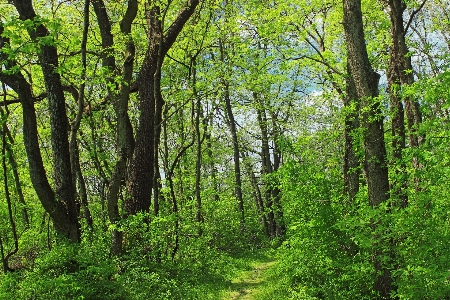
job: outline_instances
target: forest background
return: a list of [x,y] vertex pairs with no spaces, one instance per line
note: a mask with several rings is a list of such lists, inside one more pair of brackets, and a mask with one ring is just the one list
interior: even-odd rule
[[450,4],[442,0],[244,1],[188,0],[58,1],[0,0],[0,72],[1,156],[0,247],[3,271],[0,284],[0,299],[217,299],[248,258],[269,253],[276,258],[268,284],[260,299],[446,299],[450,297],[450,184],[450,157],[448,146],[450,135]]

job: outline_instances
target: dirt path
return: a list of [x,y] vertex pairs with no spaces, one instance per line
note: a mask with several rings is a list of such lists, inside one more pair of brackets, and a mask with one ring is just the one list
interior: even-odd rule
[[249,271],[244,271],[238,278],[234,279],[231,283],[230,292],[221,299],[223,300],[249,300],[254,298],[257,293],[259,288],[265,284],[266,278],[264,272],[271,266],[276,262],[273,259],[261,262],[254,265],[253,269]]

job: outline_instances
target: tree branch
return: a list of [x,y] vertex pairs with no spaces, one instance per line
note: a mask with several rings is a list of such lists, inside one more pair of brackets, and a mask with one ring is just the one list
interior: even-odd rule
[[413,19],[418,12],[423,8],[427,0],[424,0],[421,4],[418,9],[414,10],[411,14],[408,22],[404,30],[403,35],[406,35],[407,32],[413,20]]
[[167,30],[167,31],[163,39],[162,52],[163,56],[166,54],[175,41],[178,35],[181,31],[183,27],[193,13],[194,13],[195,9],[199,3],[199,0],[189,0],[186,6],[182,9],[177,17]]
[[[16,99],[6,100],[1,102],[0,105],[3,106],[7,106],[11,104],[15,104],[23,102],[21,98],[14,98]],[[47,97],[47,92],[44,92],[37,96],[33,97],[33,103],[41,101]],[[4,81],[2,79],[2,75],[0,75],[0,81]],[[0,94],[0,97],[6,96],[4,94]]]

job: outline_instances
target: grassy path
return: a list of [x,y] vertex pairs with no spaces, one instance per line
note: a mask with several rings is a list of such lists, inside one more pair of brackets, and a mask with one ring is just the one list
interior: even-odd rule
[[263,259],[259,260],[252,263],[252,269],[244,271],[236,278],[231,281],[231,285],[229,291],[220,299],[225,300],[247,300],[254,299],[258,293],[260,288],[262,288],[266,283],[267,277],[265,271],[273,265],[276,261],[271,257],[266,257]]

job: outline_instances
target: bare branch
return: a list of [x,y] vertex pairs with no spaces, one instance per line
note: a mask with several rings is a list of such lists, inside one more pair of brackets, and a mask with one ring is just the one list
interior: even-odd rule
[[[22,101],[22,99],[18,98],[14,98],[16,99],[6,100],[1,102],[0,105],[3,106],[7,106],[11,104],[15,104],[23,102]],[[33,102],[37,102],[41,101],[47,97],[47,92],[44,92],[37,96],[33,97]],[[1,97],[5,96],[3,95],[5,94],[0,94]],[[0,79],[1,81],[1,77]]]
[[418,8],[411,13],[409,20],[404,30],[403,35],[406,35],[407,32],[413,20],[413,19],[418,12],[423,8],[427,0],[424,0]]

